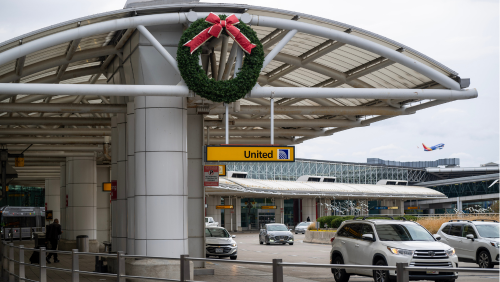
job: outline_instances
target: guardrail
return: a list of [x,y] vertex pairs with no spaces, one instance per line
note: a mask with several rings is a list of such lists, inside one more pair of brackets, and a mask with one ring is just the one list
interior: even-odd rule
[[[432,271],[455,272],[475,272],[493,274],[499,274],[499,269],[432,267],[411,267],[406,263],[398,263],[394,266],[354,265],[285,263],[280,259],[274,259],[270,262],[246,261],[239,261],[189,257],[188,255],[182,255],[178,258],[131,255],[125,255],[122,251],[115,254],[101,253],[80,252],[76,249],[69,251],[62,251],[48,250],[52,253],[72,255],[72,269],[52,267],[48,267],[45,260],[47,252],[45,248],[36,249],[32,248],[26,248],[2,241],[0,245],[2,249],[0,253],[1,257],[1,265],[2,273],[7,272],[10,282],[20,281],[47,282],[47,270],[59,271],[64,272],[71,273],[72,282],[79,282],[80,274],[108,277],[116,277],[116,282],[125,282],[127,278],[132,279],[143,279],[160,281],[200,282],[191,280],[189,261],[211,261],[219,263],[261,265],[272,266],[273,282],[284,282],[284,276],[283,267],[297,267],[349,269],[392,270],[397,270],[397,282],[409,282],[409,271]],[[125,275],[125,258],[162,259],[180,261],[180,280],[163,278],[140,276]],[[117,274],[105,273],[79,270],[79,255],[114,257],[117,259]],[[31,251],[38,251],[40,255],[40,265],[32,264],[24,262],[24,253],[26,250]],[[31,266],[39,268],[39,281],[26,278],[25,266]],[[19,248],[19,260],[15,260],[14,250]],[[19,265],[18,275],[15,272],[15,262]]]

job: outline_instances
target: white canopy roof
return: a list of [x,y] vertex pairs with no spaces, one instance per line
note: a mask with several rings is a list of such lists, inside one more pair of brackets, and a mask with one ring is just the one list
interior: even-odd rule
[[327,183],[292,181],[267,180],[232,178],[220,178],[220,182],[218,187],[206,187],[206,193],[209,195],[222,195],[248,197],[267,197],[280,196],[292,198],[297,197],[331,197],[337,199],[372,199],[374,200],[392,198],[390,199],[418,199],[441,198],[447,198],[444,194],[430,188],[411,186],[385,185],[358,184],[342,183]]

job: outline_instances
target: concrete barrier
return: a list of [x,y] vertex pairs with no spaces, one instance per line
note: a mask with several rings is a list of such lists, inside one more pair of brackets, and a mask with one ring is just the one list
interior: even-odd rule
[[337,233],[335,232],[334,232],[312,231],[306,230],[305,237],[303,241],[303,242],[310,243],[326,244],[330,244],[331,242],[330,241],[333,236]]

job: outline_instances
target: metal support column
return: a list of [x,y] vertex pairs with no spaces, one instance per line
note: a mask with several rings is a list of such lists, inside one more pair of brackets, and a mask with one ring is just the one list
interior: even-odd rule
[[25,281],[23,280],[25,277],[25,273],[24,256],[24,245],[20,245],[19,248],[19,281]]
[[[39,260],[40,264],[40,275],[39,282],[47,282],[47,278],[46,261],[46,256],[47,256],[45,247],[41,247],[40,250],[39,254],[40,254]],[[73,281],[75,281],[74,279]],[[76,281],[78,281],[77,279]]]
[[274,144],[274,100],[273,96],[271,96],[270,103],[271,108],[270,119],[271,122],[270,127],[270,133],[271,143],[269,144]]
[[182,281],[182,282],[191,280],[190,275],[190,270],[189,261],[184,258],[186,258],[190,256],[188,255],[181,255],[180,258],[180,272],[181,270],[180,277],[180,281]]
[[125,257],[123,257],[125,253],[122,251],[118,251],[117,254],[118,269],[117,272],[117,282],[125,282],[127,278],[123,277],[125,274]]
[[273,262],[273,272],[272,270],[273,276],[273,282],[282,282],[284,281],[283,276],[283,266],[279,264],[282,263],[282,259],[273,259],[272,264]]
[[400,282],[409,282],[409,271],[405,268],[408,267],[408,263],[396,263],[397,273],[397,281]]
[[229,144],[229,104],[225,103],[225,143],[228,144]]
[[73,249],[72,252],[72,267],[71,271],[72,277],[72,282],[78,282],[79,280],[79,262],[78,249]]
[[14,245],[15,244],[11,243],[9,245],[9,282],[15,282],[15,278],[14,273],[15,275],[14,258]]

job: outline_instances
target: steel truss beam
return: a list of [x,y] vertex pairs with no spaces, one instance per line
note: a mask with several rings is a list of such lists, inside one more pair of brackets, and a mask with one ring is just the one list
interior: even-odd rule
[[[344,32],[338,31],[324,27],[297,21],[261,16],[252,16],[245,13],[245,22],[249,19],[249,23],[253,25],[278,28],[288,30],[293,30],[322,37],[355,46],[372,52],[408,67],[424,75],[448,88],[455,90],[459,90],[460,86],[457,82],[436,70],[424,64],[410,58],[396,51],[363,38],[350,35]],[[135,28],[139,25],[148,26],[166,24],[178,24],[187,23],[187,15],[183,13],[169,13],[167,14],[162,14],[142,16],[120,19],[97,23],[69,30],[54,34],[35,40],[0,53],[0,65],[43,49],[77,39],[118,30]],[[207,13],[198,13],[198,18],[208,15]]]
[[67,135],[90,136],[111,136],[111,129],[87,128],[80,128],[50,129],[23,128],[0,128],[0,135],[40,135],[44,136],[53,135]]
[[[394,116],[415,113],[407,109],[398,109],[391,107],[381,107],[359,106],[274,106],[274,113],[281,115],[352,115],[385,115]],[[238,112],[234,112],[234,108],[230,108],[230,113],[260,115],[270,115],[270,106],[252,106],[242,105]],[[210,110],[210,114],[222,114],[226,111],[222,107],[218,107]],[[313,101],[317,99],[311,98]]]
[[[33,112],[56,113],[126,113],[126,105],[122,105],[114,104],[116,105],[104,104],[74,104],[46,103],[15,103],[13,104],[0,104],[0,112]],[[71,98],[74,100],[74,97]]]
[[7,138],[0,138],[0,144],[104,144],[104,137],[45,137],[41,138],[33,137],[9,137]]
[[12,118],[0,118],[0,125],[77,125],[81,126],[85,125],[96,126],[111,126],[111,118],[56,118],[58,117],[51,118],[29,117],[14,117]]
[[[267,98],[272,96],[275,98],[351,98],[374,99],[428,99],[451,100],[476,98],[478,94],[476,89],[455,90],[441,89],[403,89],[349,88],[326,88],[256,87],[244,98]],[[9,83],[7,84],[0,84],[0,94],[10,94],[14,93],[25,94],[68,95],[84,95],[88,94],[114,96],[161,96],[194,97],[194,93],[191,94],[187,86],[174,85],[98,85],[64,84],[57,85],[49,84],[15,84]]]

